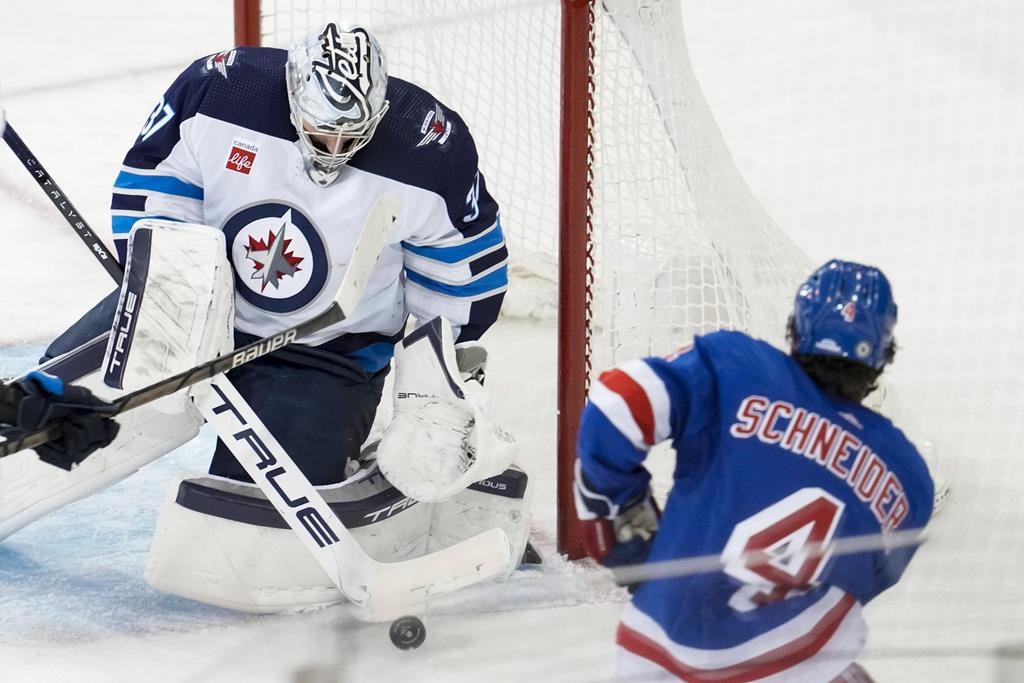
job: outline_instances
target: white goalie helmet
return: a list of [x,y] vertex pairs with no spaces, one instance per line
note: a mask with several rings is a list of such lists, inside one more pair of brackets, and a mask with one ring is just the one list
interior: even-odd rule
[[306,170],[312,180],[323,187],[336,180],[342,168],[356,152],[367,144],[388,108],[386,97],[387,77],[385,61],[378,41],[362,26],[340,26],[334,22],[323,25],[290,48],[286,68],[286,79],[292,122],[297,132]]

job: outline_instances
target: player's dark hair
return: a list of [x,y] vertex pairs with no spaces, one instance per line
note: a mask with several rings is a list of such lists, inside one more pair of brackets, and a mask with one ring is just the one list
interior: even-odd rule
[[[896,345],[893,341],[885,351],[885,361],[882,367],[877,369],[845,358],[834,356],[803,354],[791,352],[791,356],[821,389],[834,395],[859,403],[869,394],[877,388],[877,381],[885,366],[892,362],[895,356]],[[792,343],[795,338],[795,323],[791,316],[787,324],[787,339]]]

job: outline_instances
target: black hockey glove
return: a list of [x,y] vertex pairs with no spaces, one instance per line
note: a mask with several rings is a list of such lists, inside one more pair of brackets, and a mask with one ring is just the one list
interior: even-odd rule
[[59,424],[62,430],[60,436],[35,449],[42,461],[69,471],[97,449],[109,445],[118,433],[119,425],[112,417],[113,406],[95,397],[88,389],[72,385],[66,385],[60,378],[37,371],[7,387],[21,392],[22,396],[18,404],[17,427],[26,432],[35,431],[54,424]]

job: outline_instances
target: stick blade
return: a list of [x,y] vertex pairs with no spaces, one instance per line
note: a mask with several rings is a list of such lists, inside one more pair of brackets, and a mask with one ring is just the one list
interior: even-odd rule
[[448,547],[413,559],[396,562],[375,563],[367,589],[368,595],[366,601],[356,602],[356,610],[359,617],[369,621],[385,621],[423,609],[428,600],[501,575],[508,571],[512,556],[510,542],[502,529],[493,528]]
[[350,260],[346,268],[344,277],[335,300],[345,317],[351,316],[361,298],[381,253],[386,244],[392,228],[398,219],[401,203],[399,197],[393,194],[385,193],[380,196],[370,210]]

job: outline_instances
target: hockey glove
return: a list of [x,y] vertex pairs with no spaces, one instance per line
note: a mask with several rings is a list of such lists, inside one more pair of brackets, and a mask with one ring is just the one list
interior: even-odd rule
[[17,426],[25,432],[35,431],[56,423],[61,425],[61,436],[35,449],[41,460],[57,467],[67,470],[80,463],[94,451],[110,444],[116,436],[119,428],[118,423],[109,416],[114,407],[96,397],[86,388],[65,384],[59,377],[35,371],[13,385],[23,393],[18,408]]
[[641,563],[645,561],[650,550],[651,544],[659,526],[660,511],[649,490],[620,507],[614,517],[597,517],[582,520],[583,538],[586,549],[590,556],[606,567],[615,567]]

